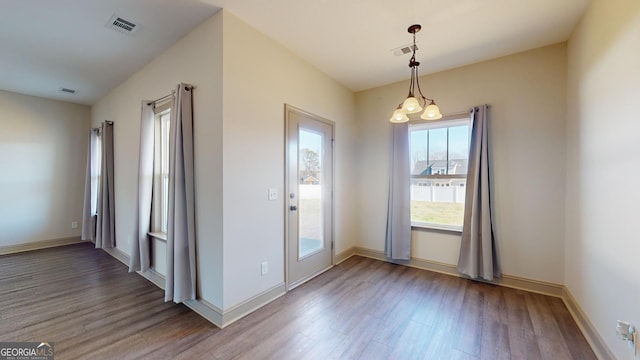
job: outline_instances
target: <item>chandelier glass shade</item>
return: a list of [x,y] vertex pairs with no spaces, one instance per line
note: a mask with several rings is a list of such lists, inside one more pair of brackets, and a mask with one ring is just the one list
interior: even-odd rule
[[397,109],[394,112],[390,120],[390,122],[395,123],[402,123],[407,122],[410,120],[409,119],[406,112],[402,110],[402,105],[399,105]]
[[[409,121],[408,114],[418,113],[424,110],[420,118],[426,120],[437,120],[442,118],[442,115],[434,100],[428,98],[423,95],[420,87],[418,73],[418,68],[420,64],[415,58],[416,48],[415,34],[421,30],[421,26],[417,24],[409,27],[407,31],[413,35],[412,56],[409,62],[409,66],[411,69],[411,74],[408,97],[403,102],[399,104],[397,108],[393,113],[390,122],[395,123],[401,123]],[[417,94],[415,91],[417,88]]]

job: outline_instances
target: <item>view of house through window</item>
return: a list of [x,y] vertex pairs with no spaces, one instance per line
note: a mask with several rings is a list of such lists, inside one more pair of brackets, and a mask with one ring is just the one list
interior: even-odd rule
[[432,227],[454,229],[461,229],[463,224],[470,132],[470,123],[468,117],[460,118],[429,123],[410,124],[411,190],[411,220],[413,226]]

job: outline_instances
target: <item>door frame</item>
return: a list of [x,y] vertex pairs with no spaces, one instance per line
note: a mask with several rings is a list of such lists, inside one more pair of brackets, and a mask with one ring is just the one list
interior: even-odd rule
[[[314,277],[328,270],[335,265],[335,177],[335,161],[336,157],[335,152],[335,122],[316,115],[285,103],[284,150],[284,160],[285,164],[284,171],[284,176],[285,190],[283,196],[284,200],[283,204],[284,218],[284,248],[285,290],[289,291],[302,284]],[[330,210],[331,214],[330,245],[331,263],[329,267],[307,277],[299,281],[295,284],[290,284],[289,251],[289,195],[291,192],[291,185],[289,181],[289,146],[288,141],[290,113],[296,113],[327,125],[331,127],[331,192],[330,196],[331,204]]]

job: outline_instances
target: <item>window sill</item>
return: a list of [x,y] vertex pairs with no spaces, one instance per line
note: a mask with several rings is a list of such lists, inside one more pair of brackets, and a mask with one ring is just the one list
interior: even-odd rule
[[411,222],[411,230],[424,231],[435,231],[440,232],[451,233],[461,235],[462,231],[462,227],[453,225],[434,224],[426,223],[421,223]]
[[148,232],[148,236],[149,236],[158,240],[164,241],[165,242],[167,241],[167,237],[166,233],[158,232]]

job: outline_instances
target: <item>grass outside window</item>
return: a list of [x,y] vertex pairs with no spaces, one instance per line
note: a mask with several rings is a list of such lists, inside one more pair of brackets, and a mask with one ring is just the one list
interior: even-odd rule
[[437,202],[423,201],[419,201],[413,200],[411,203],[411,221],[414,223],[420,223],[437,224],[454,226],[458,226],[462,227],[464,215],[464,203],[458,203]]

